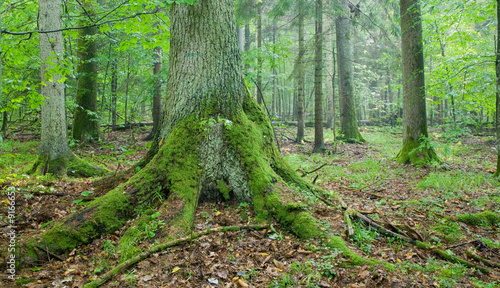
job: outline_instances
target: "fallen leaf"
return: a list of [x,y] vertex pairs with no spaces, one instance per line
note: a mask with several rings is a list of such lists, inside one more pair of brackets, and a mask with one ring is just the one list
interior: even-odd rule
[[173,268],[172,273],[175,273],[179,271],[180,269],[180,267],[177,267],[177,266]]
[[250,286],[241,279],[238,279],[237,283],[241,286],[244,287],[248,287]]

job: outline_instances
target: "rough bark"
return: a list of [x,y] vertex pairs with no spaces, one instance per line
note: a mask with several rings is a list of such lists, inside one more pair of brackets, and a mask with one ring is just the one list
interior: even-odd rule
[[161,47],[154,48],[155,58],[153,72],[154,78],[154,91],[152,113],[153,123],[153,127],[151,132],[144,140],[149,140],[153,139],[155,135],[159,125],[161,117],[162,93],[162,81],[160,73],[162,69],[162,51]]
[[297,117],[297,134],[296,141],[301,143],[304,139],[305,121],[305,112],[304,77],[305,79],[304,62],[305,49],[304,40],[304,14],[302,5],[299,5],[299,12],[298,19],[299,23],[298,34],[299,50],[296,64],[297,66]]
[[339,94],[340,110],[341,134],[346,141],[359,142],[365,142],[364,138],[360,134],[357,121],[356,110],[354,99],[353,74],[352,51],[351,42],[351,24],[348,16],[349,10],[346,0],[341,0],[342,13],[336,18],[336,37],[338,57]]
[[[83,29],[78,30],[78,36],[77,49],[79,61],[77,69],[78,79],[76,101],[77,108],[75,110],[73,128],[73,138],[81,143],[85,143],[89,141],[99,140],[100,136],[99,124],[97,112],[97,92],[98,70],[98,65],[95,59],[97,56],[97,48],[94,35],[95,36],[97,32],[97,27],[88,27]],[[91,2],[87,0],[82,2],[85,9],[82,13],[85,20],[80,21],[80,26],[85,26],[91,23],[87,18],[87,13],[93,14],[93,10]]]
[[322,0],[316,0],[316,20],[315,43],[315,68],[314,79],[315,107],[315,135],[313,153],[322,153],[324,150],[323,123],[323,80],[322,82],[323,74],[323,19],[323,7]]
[[426,117],[426,105],[423,50],[422,35],[422,27],[419,0],[400,0],[402,38],[401,38],[403,66],[403,145],[395,160],[401,163],[411,163],[415,165],[420,166],[430,161],[437,160],[437,156],[433,148],[423,142],[428,140],[428,135]]
[[496,40],[497,38],[496,49],[496,63],[495,61],[496,67],[496,129],[497,145],[496,149],[497,155],[497,168],[495,173],[495,177],[500,175],[500,0],[497,0],[497,35]]

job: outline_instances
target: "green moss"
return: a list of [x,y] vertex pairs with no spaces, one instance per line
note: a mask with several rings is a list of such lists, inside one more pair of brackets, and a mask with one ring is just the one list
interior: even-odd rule
[[128,219],[134,215],[130,214],[133,210],[129,202],[129,195],[123,191],[123,187],[118,187],[105,195],[93,201],[85,208],[71,215],[62,222],[56,223],[52,228],[38,236],[27,241],[24,248],[28,251],[28,255],[22,255],[22,257],[36,257],[32,260],[37,260],[34,246],[38,246],[48,250],[57,255],[61,255],[75,248],[80,245],[85,244],[103,234],[109,233],[122,227]]
[[341,252],[344,256],[349,257],[351,261],[350,263],[355,266],[359,266],[368,263],[373,264],[377,264],[372,260],[367,260],[358,255],[350,250],[347,246],[345,242],[341,237],[337,236],[332,236],[327,243],[327,246],[332,249],[336,249]]
[[499,225],[500,221],[500,215],[497,214],[490,211],[484,211],[484,212],[473,214],[460,214],[456,215],[457,220],[472,226],[490,226]]
[[29,171],[29,174],[40,174],[44,175],[48,173],[61,176],[65,175],[79,177],[87,177],[100,176],[106,173],[108,171],[106,169],[95,165],[76,156],[73,153],[69,152],[67,154],[59,158],[49,160],[48,155],[40,154],[37,160],[33,166]]
[[395,158],[398,163],[405,164],[409,163],[417,167],[421,167],[431,162],[440,162],[440,160],[433,148],[425,145],[417,140],[410,138],[405,140],[401,149]]
[[223,196],[226,201],[228,201],[230,198],[230,192],[232,191],[231,187],[226,184],[224,180],[223,181],[222,179],[217,181],[217,188],[219,191]]

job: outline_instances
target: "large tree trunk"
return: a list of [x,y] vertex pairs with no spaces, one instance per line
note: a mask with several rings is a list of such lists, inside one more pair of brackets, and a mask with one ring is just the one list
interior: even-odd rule
[[496,149],[497,155],[497,169],[495,173],[495,177],[500,175],[500,0],[497,0],[497,28],[496,59],[496,86],[497,84],[496,91],[496,127],[497,145]]
[[[79,62],[77,67],[78,79],[76,101],[77,108],[75,110],[73,126],[73,138],[81,143],[94,140],[99,140],[100,136],[99,123],[97,113],[97,93],[98,67],[96,59],[97,55],[97,48],[95,38],[97,31],[97,27],[89,27],[78,30],[78,41],[77,46]],[[92,4],[89,0],[83,1],[84,11],[81,17],[87,17],[86,13],[94,14]],[[92,23],[88,20],[81,20],[79,26],[84,26]]]
[[297,134],[296,141],[301,143],[304,139],[305,121],[305,99],[304,90],[305,86],[304,81],[305,76],[304,65],[305,46],[304,43],[304,14],[302,5],[300,5],[298,18],[299,24],[298,38],[299,46],[299,50],[296,64],[297,78]]
[[160,46],[154,49],[155,56],[154,71],[153,70],[154,78],[154,91],[152,113],[153,123],[153,127],[151,132],[144,140],[149,140],[153,139],[155,135],[159,125],[161,117],[162,93],[162,81],[160,73],[162,69],[162,50]]
[[[105,233],[111,232],[123,226],[127,220],[138,215],[148,207],[154,207],[162,212],[161,220],[165,221],[167,227],[160,233],[162,237],[176,237],[188,234],[191,230],[198,201],[218,199],[253,203],[257,219],[261,221],[273,216],[301,237],[317,236],[321,231],[309,212],[297,208],[297,204],[292,202],[294,192],[284,190],[285,182],[292,182],[303,189],[311,188],[283,160],[275,144],[270,120],[251,96],[244,82],[235,30],[233,0],[201,0],[198,5],[173,4],[171,8],[171,44],[166,102],[160,127],[151,147],[150,154],[154,155],[130,180],[90,203],[85,208],[61,221],[49,230],[25,244],[25,253],[33,260],[43,256],[47,253],[36,254],[36,245],[60,255]],[[132,226],[125,233],[119,245],[126,245],[128,236],[137,226]],[[148,213],[142,217],[150,217]]]
[[399,163],[411,163],[418,166],[422,165],[430,161],[438,159],[434,150],[423,142],[428,140],[428,135],[426,117],[426,103],[425,90],[424,65],[422,35],[422,27],[419,0],[400,0],[401,22],[402,38],[401,38],[403,66],[403,146],[396,158]]
[[322,24],[323,13],[322,0],[316,0],[316,20],[315,43],[315,68],[314,81],[315,103],[315,135],[313,153],[322,153],[324,149],[323,126],[323,91],[322,87],[323,83],[322,79],[323,77],[323,34],[323,22]]
[[340,114],[341,130],[341,134],[346,141],[359,142],[365,142],[364,138],[360,134],[357,121],[356,110],[354,99],[353,74],[352,51],[351,42],[351,24],[348,16],[349,10],[346,0],[340,0],[343,13],[336,18],[336,32],[338,59],[339,89]]

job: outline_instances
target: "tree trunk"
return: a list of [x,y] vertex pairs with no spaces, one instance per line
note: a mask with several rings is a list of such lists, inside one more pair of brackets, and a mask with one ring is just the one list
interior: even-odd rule
[[496,67],[496,129],[497,145],[496,149],[497,157],[497,168],[495,174],[498,177],[500,174],[500,0],[497,0],[497,34],[496,41],[497,39],[496,48],[496,63],[495,61]]
[[428,135],[426,117],[426,103],[425,90],[424,65],[422,35],[422,27],[419,0],[400,0],[400,5],[402,38],[401,38],[403,66],[403,143],[402,148],[396,157],[396,160],[401,163],[410,163],[419,166],[434,160],[438,160],[437,156],[432,147],[423,143],[428,140]]
[[117,63],[117,59],[113,59],[112,67],[111,86],[111,94],[112,98],[111,109],[112,130],[114,131],[116,130],[117,122],[117,86],[118,70],[117,72],[118,67]]
[[[149,207],[156,207],[163,214],[156,219],[165,221],[166,225],[159,237],[180,237],[190,233],[198,201],[217,199],[232,200],[252,203],[258,220],[263,221],[272,215],[300,237],[312,237],[321,234],[320,227],[308,211],[301,209],[290,199],[289,191],[284,191],[286,181],[309,190],[310,185],[301,179],[283,160],[275,144],[271,124],[263,111],[250,94],[244,82],[235,29],[233,0],[201,0],[198,5],[173,4],[171,8],[171,44],[166,101],[166,108],[162,117],[162,124],[151,148],[155,156],[127,182],[90,203],[86,207],[56,224],[49,230],[25,243],[22,253],[32,261],[45,257],[46,253],[36,254],[35,245],[59,255],[104,234],[121,228],[127,220],[138,215]],[[121,247],[127,243],[127,238],[137,226],[133,225],[124,234],[120,242]]]
[[[96,58],[97,56],[97,49],[95,40],[95,36],[97,32],[97,27],[88,27],[83,29],[78,30],[77,52],[79,61],[77,67],[78,79],[76,101],[77,108],[75,109],[73,127],[73,138],[81,143],[85,143],[94,140],[99,140],[100,136],[99,124],[97,112],[97,90],[98,70]],[[94,14],[92,4],[89,0],[84,0],[83,5],[85,12],[81,12],[83,19],[86,19],[85,13]],[[91,23],[89,20],[81,20],[79,26],[84,26]]]
[[334,53],[334,49],[332,33],[333,33],[333,26],[331,22],[327,21],[328,32],[325,36],[326,44],[328,46],[326,56],[326,64],[325,68],[327,77],[326,80],[326,90],[327,108],[326,127],[329,128],[333,127],[334,117],[335,113],[334,92],[334,82],[335,76],[334,60],[333,61]]
[[162,80],[161,76],[162,64],[162,51],[161,47],[157,47],[154,51],[156,59],[154,65],[154,72],[153,70],[155,84],[154,88],[153,107],[152,111],[153,125],[152,131],[150,133],[144,140],[149,140],[153,139],[156,132],[158,128],[161,117],[162,109],[161,104],[162,106]]
[[238,43],[240,52],[241,52],[245,51],[245,27],[242,25],[238,25],[237,31],[238,39]]
[[316,20],[315,43],[315,69],[314,80],[315,102],[315,135],[313,153],[322,153],[324,150],[323,125],[323,95],[322,90],[323,80],[322,82],[323,74],[323,34],[323,27],[322,29],[323,21],[323,13],[322,0],[316,0]]
[[257,71],[256,82],[257,96],[257,100],[258,104],[262,104],[264,103],[262,87],[262,3],[258,4],[257,12],[258,16],[257,17],[257,47],[258,51],[257,58]]
[[[276,62],[273,57],[272,68],[272,90],[271,111],[271,117],[275,117],[276,115],[276,107],[277,81],[277,77]],[[277,31],[276,21],[273,21],[273,32],[272,36],[273,48],[273,52],[275,56],[276,54],[276,29]]]
[[346,0],[341,0],[341,5],[343,13],[336,18],[336,32],[338,59],[339,93],[340,110],[341,132],[342,138],[349,142],[365,142],[359,131],[356,113],[356,109],[354,99],[353,74],[352,49],[350,41],[351,39],[351,24],[348,15],[349,11]]
[[[49,173],[47,172],[58,174],[66,168],[70,153],[67,138],[66,110],[64,99],[64,82],[60,81],[62,76],[52,71],[61,65],[63,54],[63,41],[62,32],[55,32],[53,33],[43,33],[39,35],[40,41],[40,55],[42,63],[41,72],[41,93],[45,98],[44,104],[41,108],[41,129],[40,160],[43,164],[39,163],[35,164],[37,166],[41,165],[41,174]],[[56,30],[62,28],[61,19],[62,12],[61,5],[61,0],[39,0],[39,26],[41,31],[48,30]],[[49,61],[54,63],[52,67],[49,63]],[[39,168],[34,166],[35,170]]]
[[304,16],[303,7],[299,5],[299,16],[298,14],[299,28],[298,34],[299,50],[297,60],[297,99],[297,134],[296,141],[301,143],[304,139],[305,121],[305,98],[304,91],[305,87],[304,80],[305,77],[304,64],[305,47],[304,42]]

